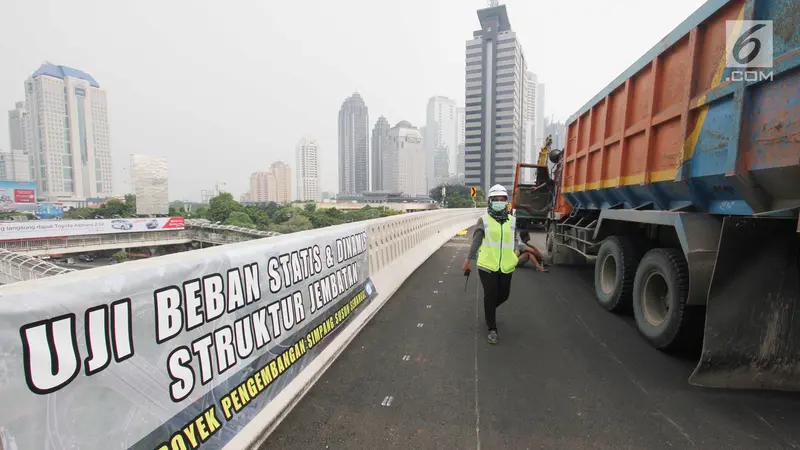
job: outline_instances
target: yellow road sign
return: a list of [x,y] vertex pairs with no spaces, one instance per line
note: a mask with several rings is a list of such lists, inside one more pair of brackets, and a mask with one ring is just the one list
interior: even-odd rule
[[470,190],[470,195],[473,199],[476,198],[477,194],[477,190],[476,187],[471,187]]

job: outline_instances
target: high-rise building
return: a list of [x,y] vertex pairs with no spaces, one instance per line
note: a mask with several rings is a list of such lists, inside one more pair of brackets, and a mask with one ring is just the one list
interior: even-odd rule
[[72,68],[45,63],[25,82],[26,102],[32,132],[30,146],[34,157],[35,171],[40,196],[48,200],[97,198],[111,196],[113,191],[112,171],[106,91],[102,90],[96,80],[88,74]]
[[8,111],[9,121],[10,150],[15,151],[21,151],[28,155],[29,160],[28,165],[30,172],[27,178],[32,181],[36,180],[35,168],[33,156],[31,149],[32,132],[30,119],[25,102],[16,102],[15,109]]
[[297,189],[297,199],[301,201],[316,201],[320,200],[320,180],[319,182],[320,173],[318,143],[314,140],[305,138],[298,143],[296,151]]
[[31,178],[30,159],[22,150],[0,151],[0,181],[9,181],[26,182],[35,181]]
[[400,192],[407,196],[426,196],[427,192],[425,176],[426,172],[425,165],[426,156],[423,144],[423,139],[419,129],[413,126],[408,121],[401,121],[389,130],[385,155],[382,162],[384,177],[384,190],[392,192]]
[[359,93],[355,93],[345,100],[339,112],[338,126],[339,176],[339,193],[347,195],[359,195],[369,190],[369,119],[368,108]]
[[[432,188],[447,180],[451,176],[457,174],[457,155],[459,140],[459,135],[461,131],[459,113],[460,109],[457,105],[456,101],[444,96],[432,96],[428,102],[426,112],[426,125],[425,148],[427,156],[428,171],[426,176],[429,180],[428,187]],[[429,181],[433,179],[433,185]]]
[[545,131],[544,116],[545,90],[545,85],[542,83],[536,83],[535,106],[535,110],[536,130],[537,130],[535,143],[538,155],[538,151],[544,145],[544,141],[547,135]]
[[11,150],[29,151],[28,141],[30,133],[29,131],[29,118],[25,102],[17,102],[15,105],[15,109],[8,111],[9,121],[10,145]]
[[274,176],[271,172],[256,172],[251,174],[250,179],[250,187],[248,193],[248,199],[252,202],[267,202],[271,201],[269,196],[270,186],[271,185],[273,190],[275,185]]
[[132,154],[130,167],[131,175],[131,182],[136,198],[136,213],[140,215],[165,215],[169,213],[168,176],[167,158],[138,154]]
[[481,29],[473,32],[473,39],[466,42],[466,83],[465,156],[466,184],[483,188],[485,193],[494,184],[499,183],[509,188],[513,184],[516,165],[522,156],[524,137],[523,117],[524,97],[524,77],[527,67],[521,45],[511,28],[505,4],[478,10]]
[[525,96],[523,112],[524,138],[523,162],[533,162],[538,150],[536,147],[537,128],[536,123],[536,88],[538,81],[536,74],[530,71],[526,71],[525,76]]
[[545,137],[548,135],[552,136],[552,149],[564,149],[566,145],[566,125],[562,122],[553,122],[549,119],[544,119],[545,127],[544,125],[545,130],[544,133]]
[[268,191],[269,201],[277,202],[281,204],[290,203],[292,200],[292,186],[291,169],[289,165],[281,161],[275,161],[270,167],[270,172],[272,173],[274,181],[274,187],[268,185]]
[[382,164],[381,162],[384,156],[386,141],[390,127],[388,120],[383,116],[379,116],[372,133],[371,166],[372,170],[371,181],[371,190],[376,192],[384,190],[384,181]]

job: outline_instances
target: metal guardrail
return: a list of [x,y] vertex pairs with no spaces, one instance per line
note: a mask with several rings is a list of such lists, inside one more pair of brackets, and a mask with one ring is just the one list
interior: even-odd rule
[[0,249],[0,283],[8,284],[20,281],[42,278],[74,271],[74,269],[63,268],[52,263],[36,258],[2,249]]
[[278,236],[282,233],[255,230],[228,225],[220,225],[201,220],[187,220],[183,230],[172,230],[80,236],[75,236],[58,239],[49,239],[0,242],[0,248],[13,252],[43,254],[49,252],[60,253],[70,249],[83,248],[90,248],[94,249],[98,247],[110,249],[118,248],[146,246],[156,243],[163,245],[187,243],[193,241],[216,245],[222,245],[263,238]]

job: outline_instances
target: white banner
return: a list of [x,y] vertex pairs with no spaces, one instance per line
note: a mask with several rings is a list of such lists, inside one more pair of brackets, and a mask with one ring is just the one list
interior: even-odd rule
[[331,338],[365,308],[377,293],[369,278],[367,226],[354,224],[296,233],[282,237],[172,255],[38,280],[0,287],[0,405],[0,449],[163,450],[220,450],[240,431],[331,342]]
[[184,219],[180,216],[170,218],[137,218],[82,220],[46,220],[38,221],[6,222],[0,223],[0,241],[10,240],[52,238],[85,235],[122,233],[153,231],[180,230],[184,229]]

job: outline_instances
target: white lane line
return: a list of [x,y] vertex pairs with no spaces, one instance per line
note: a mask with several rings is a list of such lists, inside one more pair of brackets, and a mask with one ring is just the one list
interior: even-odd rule
[[386,407],[391,406],[391,404],[393,400],[393,396],[386,396],[382,402],[381,405]]
[[410,359],[410,355],[404,355],[402,359],[404,361],[409,361]]
[[432,305],[427,305],[426,307],[427,309],[431,309],[432,307]]
[[418,323],[417,326],[419,328],[421,328],[425,325],[422,323]]
[[439,280],[440,285],[442,282],[443,284],[443,280]]
[[[478,365],[478,333],[475,331],[474,347],[475,357],[474,361],[475,391],[475,404],[474,406],[476,418],[475,428],[476,434],[476,446],[477,450],[481,450],[480,427],[479,391],[478,387],[479,383],[478,378],[479,374]],[[480,283],[476,283],[476,324],[478,329],[481,329],[480,325],[480,317],[479,313],[480,309]]]
[[438,290],[434,290],[433,292],[434,294],[438,294]]

